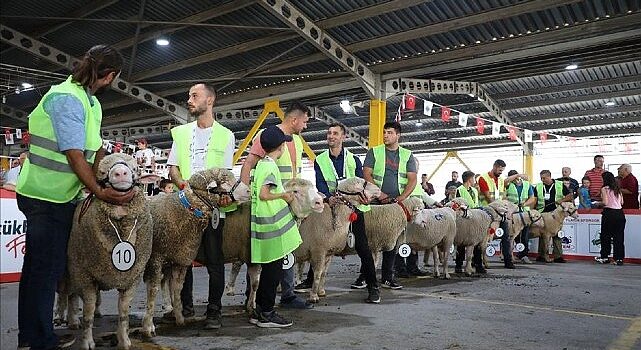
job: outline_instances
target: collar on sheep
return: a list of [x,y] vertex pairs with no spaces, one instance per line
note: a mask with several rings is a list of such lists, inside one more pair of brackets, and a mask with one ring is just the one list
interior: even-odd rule
[[397,203],[403,210],[407,220],[409,223],[412,219],[412,218],[411,214],[406,207],[402,202],[403,201],[396,201],[396,205]]
[[366,185],[366,183],[364,183],[362,191],[358,192],[350,192],[339,190],[337,188],[336,192],[337,194],[348,195],[358,195],[360,199],[364,202],[367,202],[367,197],[365,193]]
[[231,199],[231,200],[235,202],[236,200],[233,194],[233,193],[241,183],[240,179],[239,178],[229,191],[223,191],[217,190],[217,188],[208,189],[208,192],[213,194],[224,195],[228,195]]
[[182,190],[178,192],[178,196],[180,201],[183,206],[184,207],[194,214],[197,218],[203,218],[205,215],[200,209],[193,207],[187,198],[184,190]]

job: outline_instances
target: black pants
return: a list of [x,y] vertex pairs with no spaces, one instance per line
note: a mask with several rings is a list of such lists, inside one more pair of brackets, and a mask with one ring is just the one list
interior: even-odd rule
[[394,274],[394,268],[396,253],[396,248],[389,251],[383,252],[382,257],[383,255],[382,262],[382,270],[381,272],[383,281],[389,281],[393,280]]
[[[475,266],[478,267],[482,266],[483,262],[482,261],[482,253],[479,245],[475,245],[473,252],[472,261]],[[465,247],[463,246],[457,246],[457,253],[455,259],[455,265],[458,267],[462,267],[463,263],[465,259]]]
[[525,227],[517,237],[515,240],[516,242],[524,244],[524,249],[523,251],[516,254],[519,259],[521,259],[529,254],[529,233],[530,229],[529,227]]
[[626,221],[625,216],[622,209],[616,209],[604,208],[602,212],[601,229],[600,240],[601,238],[601,248],[600,252],[601,258],[608,258],[610,254],[612,242],[614,245],[614,249],[613,256],[615,260],[623,260],[625,256],[624,236],[624,232]]
[[[209,284],[207,313],[220,312],[222,306],[221,300],[224,290],[225,278],[223,248],[223,235],[224,219],[220,219],[218,227],[214,230],[210,221],[204,232],[197,256],[196,260],[206,266],[209,276]],[[181,298],[184,310],[193,310],[193,278],[192,267],[190,266],[187,271],[181,294]]]
[[18,306],[19,344],[30,344],[31,349],[47,349],[57,347],[58,339],[53,330],[53,310],[56,287],[66,268],[67,254],[67,245],[72,225],[75,204],[67,203],[59,204],[26,197],[18,194],[17,199],[18,207],[26,217],[29,228],[25,236],[25,252],[19,288]]
[[412,251],[409,257],[403,259],[397,252],[395,259],[395,272],[398,273],[410,271],[414,271],[418,270],[418,252]]
[[[365,280],[369,287],[377,287],[378,285],[376,277],[375,265],[370,248],[369,247],[365,229],[364,215],[361,211],[357,210],[357,220],[351,224],[355,239],[355,249],[361,261],[360,273]],[[314,272],[310,264],[306,280],[308,283],[312,283],[314,278]]]
[[259,311],[264,312],[271,312],[274,308],[278,285],[282,277],[283,271],[282,269],[283,265],[283,258],[265,264],[261,264],[262,267],[259,284],[256,296],[256,304]]

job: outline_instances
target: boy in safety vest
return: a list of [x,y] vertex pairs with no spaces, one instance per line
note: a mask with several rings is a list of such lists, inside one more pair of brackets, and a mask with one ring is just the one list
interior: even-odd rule
[[[251,264],[262,264],[259,286],[256,297],[256,309],[250,318],[251,323],[263,328],[280,328],[292,326],[292,322],[279,315],[274,309],[277,287],[283,273],[283,257],[294,251],[302,242],[295,219],[290,212],[288,205],[295,197],[290,193],[284,192],[281,174],[275,161],[286,151],[285,142],[292,142],[292,136],[284,134],[282,130],[276,126],[270,126],[261,133],[260,138],[261,144],[266,153],[263,158],[259,160],[251,175]],[[280,214],[286,212],[285,216]]]
[[[527,174],[520,174],[515,170],[510,170],[508,173],[508,179],[506,179],[506,192],[508,201],[518,206],[520,212],[529,211],[536,201],[533,188],[527,180]],[[516,254],[517,258],[526,264],[532,264],[528,257],[529,249],[528,240],[529,242],[529,226],[525,226],[515,241],[524,244],[524,250]],[[519,175],[513,180],[514,175],[515,175]]]

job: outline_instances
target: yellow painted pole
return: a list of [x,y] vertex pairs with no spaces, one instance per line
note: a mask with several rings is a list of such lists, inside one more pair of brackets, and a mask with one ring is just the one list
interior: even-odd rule
[[456,158],[466,169],[471,171],[470,167],[461,159],[457,152],[458,151],[448,151],[445,156],[432,173],[428,178],[428,181],[432,180],[431,179],[435,174],[449,158]]
[[450,158],[450,152],[447,152],[443,159],[428,177],[427,179],[428,183],[431,179],[444,163],[446,160]]
[[534,181],[534,174],[533,167],[534,159],[534,155],[530,154],[524,154],[524,170],[527,175],[529,179],[532,184]]
[[[267,101],[264,106],[264,108],[257,120],[254,124],[249,133],[245,138],[234,155],[233,160],[234,165],[240,158],[251,142],[261,126],[266,118],[270,112],[267,107],[270,107],[270,102],[274,101]],[[278,101],[275,102],[278,103]]]
[[460,156],[459,156],[457,151],[452,151],[454,152],[447,152],[453,154],[452,156],[458,159],[464,166],[467,170],[471,171],[471,168],[464,162]]
[[369,144],[368,142],[369,149],[379,145],[383,143],[383,127],[385,123],[386,119],[386,102],[387,101],[383,100],[374,99],[370,101],[370,108],[369,131]]

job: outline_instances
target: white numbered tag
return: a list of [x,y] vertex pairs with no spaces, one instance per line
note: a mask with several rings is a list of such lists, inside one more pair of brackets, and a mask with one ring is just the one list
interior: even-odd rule
[[486,255],[489,257],[491,257],[495,255],[496,251],[496,249],[492,246],[488,246],[486,249]]
[[452,254],[454,254],[455,250],[455,246],[453,245],[452,244],[449,250],[449,253]]
[[499,238],[501,238],[503,236],[504,232],[502,228],[497,228],[495,231],[495,236]]
[[112,251],[112,263],[114,267],[118,270],[123,272],[127,271],[131,269],[135,263],[136,259],[136,253],[135,249],[133,245],[127,241],[123,241],[115,245]]
[[213,229],[217,229],[218,226],[220,221],[220,213],[218,208],[214,208],[212,212],[211,219],[211,224]]
[[544,199],[546,200],[550,200],[550,193],[545,193],[544,195]]
[[561,230],[557,233],[557,235],[559,238],[563,238],[564,236],[564,232],[565,231]]
[[525,249],[525,245],[522,243],[518,243],[517,245],[516,243],[515,250],[518,252],[523,252]]
[[295,258],[293,254],[292,253],[288,253],[283,259],[283,263],[282,268],[284,270],[288,270],[294,266],[295,262]]
[[401,244],[398,249],[398,253],[401,257],[406,258],[410,256],[411,252],[411,247],[407,244]]
[[349,248],[354,248],[355,246],[355,237],[353,233],[354,232],[349,232],[347,236],[347,244]]

